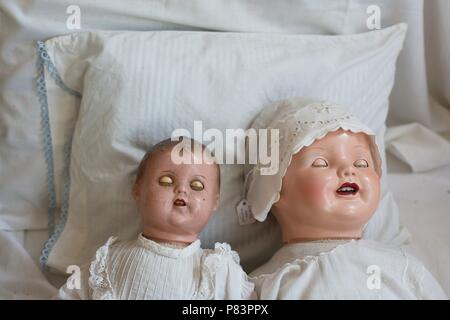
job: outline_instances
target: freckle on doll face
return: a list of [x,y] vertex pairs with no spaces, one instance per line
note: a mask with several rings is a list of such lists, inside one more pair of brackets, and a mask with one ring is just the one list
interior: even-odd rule
[[198,235],[208,221],[213,212],[217,209],[219,196],[218,177],[218,169],[216,164],[174,164],[171,159],[171,147],[164,150],[157,150],[148,161],[144,174],[139,184],[136,202],[143,219],[144,227],[150,234],[146,236],[167,240],[186,242],[195,241]]
[[[378,205],[380,193],[379,177],[375,169],[370,149],[369,137],[362,133],[355,133],[339,130],[328,134],[323,138],[314,142],[311,146],[304,148],[293,156],[291,163],[282,181],[282,188],[279,201],[272,207],[276,215],[290,215],[289,223],[294,223],[327,229],[344,229],[350,226],[357,226],[362,227],[370,218]],[[282,223],[283,219],[278,219]]]

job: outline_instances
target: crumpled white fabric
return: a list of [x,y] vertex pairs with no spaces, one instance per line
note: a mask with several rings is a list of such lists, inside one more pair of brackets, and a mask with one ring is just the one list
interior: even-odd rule
[[24,232],[16,232],[0,230],[0,299],[42,299],[49,298],[55,294],[57,289],[51,285],[39,267],[24,247]]
[[413,172],[423,172],[450,164],[450,142],[426,127],[418,123],[409,124],[388,128],[385,137],[386,146],[387,150],[410,166]]
[[301,149],[310,145],[316,140],[324,137],[327,133],[342,129],[354,132],[363,132],[371,137],[371,151],[376,170],[381,178],[381,159],[374,132],[367,126],[343,108],[333,103],[300,97],[277,102],[267,107],[254,121],[251,128],[257,129],[279,130],[279,144],[271,145],[269,138],[267,145],[268,155],[273,153],[272,147],[278,148],[279,156],[278,170],[270,168],[272,172],[263,171],[267,169],[260,162],[255,165],[245,165],[245,196],[243,200],[255,219],[259,221],[264,221],[273,204],[278,201],[283,178],[294,154],[298,153]]

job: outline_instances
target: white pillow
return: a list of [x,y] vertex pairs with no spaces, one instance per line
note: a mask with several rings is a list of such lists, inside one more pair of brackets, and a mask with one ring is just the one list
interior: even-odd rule
[[[384,123],[388,109],[388,98],[394,82],[395,63],[404,39],[407,25],[399,24],[386,29],[362,34],[334,36],[186,32],[98,32],[73,34],[48,40],[46,46],[51,59],[66,84],[83,95],[73,138],[70,171],[70,192],[67,221],[63,220],[60,228],[65,227],[50,253],[47,265],[63,272],[70,264],[80,264],[90,258],[96,248],[114,233],[124,239],[135,237],[140,228],[140,220],[130,193],[138,163],[146,150],[155,143],[171,135],[174,129],[185,128],[192,132],[194,120],[203,120],[203,129],[247,128],[256,115],[268,104],[276,100],[297,96],[306,96],[333,101],[348,108],[376,131],[384,161]],[[255,268],[270,257],[279,245],[279,230],[273,218],[263,223],[239,226],[235,207],[241,197],[243,185],[243,165],[221,165],[221,207],[211,219],[201,236],[204,247],[211,247],[215,241],[227,241],[240,253],[242,265],[248,270]],[[398,212],[383,177],[383,197],[379,209],[365,231],[364,237],[389,242],[399,238]]]

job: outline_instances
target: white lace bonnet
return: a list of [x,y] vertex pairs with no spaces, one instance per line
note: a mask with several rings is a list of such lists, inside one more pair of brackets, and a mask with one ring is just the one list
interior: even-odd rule
[[[282,184],[282,180],[291,161],[292,156],[318,139],[324,137],[327,133],[342,129],[356,133],[362,132],[371,137],[371,152],[377,173],[381,178],[381,160],[375,137],[375,133],[368,127],[344,109],[333,103],[305,98],[292,98],[292,99],[276,102],[272,104],[262,111],[252,124],[250,128],[259,129],[279,129],[279,168],[273,175],[261,174],[261,170],[265,167],[259,163],[245,165],[245,174],[244,197],[240,203],[245,205],[247,211],[258,221],[264,221],[273,204],[278,201]],[[271,144],[267,142],[267,154],[271,154]],[[237,209],[238,213],[242,207]]]

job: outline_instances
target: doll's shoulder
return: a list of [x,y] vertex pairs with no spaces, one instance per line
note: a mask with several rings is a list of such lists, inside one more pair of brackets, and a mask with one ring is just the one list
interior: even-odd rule
[[240,263],[240,259],[238,254],[236,251],[232,250],[230,245],[226,243],[215,243],[214,249],[203,249],[202,260],[202,264],[204,269],[211,273],[221,273],[230,271],[234,272],[238,271],[243,273]]
[[[365,240],[364,246],[365,245],[376,250],[382,256],[380,260],[380,269],[382,273],[391,270],[393,274],[397,274],[400,279],[405,283],[407,283],[407,287],[414,292],[416,298],[423,299],[448,299],[448,298],[438,281],[434,278],[434,276],[418,258],[409,251],[412,249],[405,246],[399,246],[384,244],[378,242]],[[389,279],[393,277],[385,277]]]
[[355,241],[355,248],[362,254],[373,256],[375,255],[380,256],[387,259],[396,260],[409,261],[414,264],[421,264],[421,262],[412,255],[403,247],[387,243],[383,243],[378,241],[364,239],[362,240]]
[[99,300],[114,299],[114,295],[113,290],[108,272],[108,260],[110,253],[112,245],[113,246],[119,242],[119,237],[113,236],[106,240],[108,241],[96,250],[95,256],[91,263],[89,267],[89,277],[88,284],[92,291],[92,299],[96,300],[99,299]]
[[100,246],[96,251],[94,260],[113,259],[113,260],[117,258],[116,256],[119,255],[127,254],[128,251],[136,249],[138,247],[136,241],[137,240],[123,240],[116,236],[110,236],[105,243]]
[[91,264],[105,262],[111,259],[112,255],[113,257],[115,252],[116,253],[118,248],[128,247],[130,243],[130,242],[123,241],[117,236],[110,236],[105,243],[100,246],[96,251]]
[[246,273],[240,265],[240,259],[238,253],[231,249],[230,245],[226,243],[215,243],[214,249],[203,249],[202,277],[206,280],[202,283],[200,292],[208,292],[216,299],[222,300],[227,299],[238,300],[242,299],[246,300],[255,298],[254,289],[254,285],[249,279]]
[[114,246],[120,243],[121,242],[119,237],[117,236],[110,236],[105,243],[100,246],[97,250],[97,252],[103,251],[110,247]]
[[127,248],[131,250],[133,242],[131,241],[121,241],[118,236],[111,236],[104,244],[97,249],[93,258],[89,266],[89,275],[88,284],[92,291],[92,298],[96,300],[99,299],[114,299],[114,292],[111,280],[110,269],[110,265],[116,261],[119,255],[121,255],[127,252]]
[[94,256],[91,262],[91,265],[96,264],[103,262],[106,262],[106,260],[115,247],[117,247],[120,243],[119,237],[115,236],[112,236],[108,238],[106,242],[99,247],[96,251]]
[[231,246],[227,243],[221,243],[217,242],[214,246],[214,249],[203,249],[203,254],[205,258],[205,260],[214,260],[218,262],[229,262],[231,261],[237,264],[241,263],[240,262],[240,259],[238,254],[236,251],[232,250]]
[[376,261],[375,265],[379,266],[385,272],[383,273],[389,272],[393,274],[401,275],[404,279],[405,275],[412,280],[411,281],[416,282],[423,278],[424,274],[428,272],[423,263],[411,253],[406,247],[383,243],[371,240],[359,240],[357,244],[358,246],[358,252],[355,252],[355,255],[361,257],[361,260],[366,261]]

